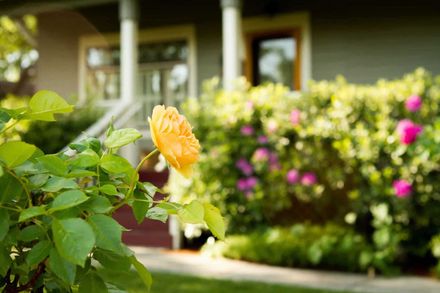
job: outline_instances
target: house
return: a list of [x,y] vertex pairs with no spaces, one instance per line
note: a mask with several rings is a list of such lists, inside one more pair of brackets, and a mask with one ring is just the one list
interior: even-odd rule
[[[161,1],[137,0],[2,0],[0,4],[0,13],[15,16],[29,13],[37,15],[39,26],[38,42],[39,60],[37,66],[36,87],[52,89],[67,97],[77,95],[80,102],[94,99],[98,105],[108,108],[108,113],[86,132],[92,135],[101,135],[111,118],[115,116],[117,125],[135,125],[147,132],[146,117],[155,104],[177,105],[188,96],[198,96],[203,80],[221,75],[225,89],[231,89],[236,78],[244,74],[254,85],[265,82],[282,82],[294,90],[306,89],[309,79],[331,79],[340,73],[352,82],[372,82],[380,78],[394,78],[421,66],[435,73],[440,73],[440,3],[434,0],[402,1],[392,0],[191,0],[165,0]],[[134,147],[124,149],[124,155],[134,163],[139,160],[139,150]],[[142,145],[147,149],[153,147],[147,139]],[[172,245],[169,238],[159,245]],[[147,242],[132,240],[139,245]]]

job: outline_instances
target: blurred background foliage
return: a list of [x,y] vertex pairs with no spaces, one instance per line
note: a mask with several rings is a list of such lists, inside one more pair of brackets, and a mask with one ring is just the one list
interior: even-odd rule
[[[198,99],[190,99],[184,106],[185,113],[191,122],[203,148],[201,159],[194,181],[184,181],[174,175],[168,186],[172,193],[184,201],[196,197],[205,199],[220,207],[228,222],[229,234],[244,235],[253,239],[255,235],[279,226],[288,228],[298,223],[321,225],[331,224],[361,237],[364,253],[357,254],[357,265],[348,264],[335,266],[342,269],[359,270],[372,267],[386,273],[395,273],[399,268],[426,269],[434,265],[435,259],[431,250],[433,237],[440,233],[440,184],[439,179],[440,163],[440,79],[421,69],[396,80],[380,80],[374,85],[349,84],[342,76],[333,81],[311,82],[307,92],[293,93],[281,85],[269,84],[252,88],[244,81],[240,81],[234,93],[220,90],[218,80],[212,80],[205,83],[203,95]],[[403,144],[397,127],[404,118],[423,126],[423,132],[410,144]],[[410,196],[396,196],[392,182],[403,179],[413,188]],[[405,106],[406,99],[415,95],[422,99],[422,106],[416,111],[409,111]],[[303,264],[290,255],[291,260],[282,260],[287,264]],[[261,252],[259,241],[246,242],[255,245],[254,251]],[[326,262],[316,261],[311,265],[327,267]],[[316,245],[304,242],[309,249],[319,250]],[[271,249],[275,259],[280,250]],[[289,241],[288,233],[279,233]],[[307,250],[300,249],[293,253],[300,254]],[[348,249],[343,260],[351,256]],[[242,253],[253,251],[247,246]],[[256,256],[249,259],[259,259],[265,256]],[[328,229],[323,228],[321,233],[326,234]],[[320,253],[325,255],[325,248]]]
[[0,16],[0,98],[6,97],[6,94],[21,95],[29,95],[33,93],[32,80],[35,75],[34,65],[38,58],[36,35],[37,33],[37,21],[35,17],[31,15],[26,15],[22,17],[16,17]]

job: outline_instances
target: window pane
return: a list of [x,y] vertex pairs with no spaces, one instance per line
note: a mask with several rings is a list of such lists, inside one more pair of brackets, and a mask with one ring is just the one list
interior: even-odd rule
[[[153,104],[165,103],[165,104],[178,106],[188,93],[188,79],[189,75],[187,63],[188,53],[188,47],[186,41],[180,40],[175,41],[142,44],[139,45],[139,74],[137,94],[141,97],[149,101]],[[120,51],[118,47],[93,47],[87,49],[87,57],[86,90],[88,97],[103,100],[109,100],[118,99],[120,94],[119,75]]]
[[289,36],[289,37],[268,38],[255,40],[253,44],[254,60],[254,83],[259,84],[267,82],[282,83],[294,90],[294,72],[296,57],[296,42],[294,38]]

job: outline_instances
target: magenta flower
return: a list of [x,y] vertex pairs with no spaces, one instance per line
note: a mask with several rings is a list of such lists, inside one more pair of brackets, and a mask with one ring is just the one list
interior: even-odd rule
[[243,191],[248,191],[254,189],[258,182],[258,179],[255,177],[250,177],[248,178],[243,178],[238,180],[236,184],[238,190]]
[[290,184],[294,184],[298,183],[300,179],[300,175],[297,169],[292,169],[288,171],[286,175],[287,182]]
[[416,95],[412,95],[406,100],[405,105],[406,109],[411,112],[417,112],[420,108],[422,105],[422,100],[420,96]]
[[301,179],[301,184],[305,185],[306,186],[310,186],[316,184],[317,180],[316,175],[312,172],[307,172],[305,173],[304,173]]
[[394,191],[396,196],[401,198],[404,197],[411,195],[412,191],[412,186],[408,181],[401,179],[393,181],[393,185]]
[[266,136],[262,135],[261,134],[258,138],[258,142],[261,144],[267,144],[268,142],[268,138]]
[[254,128],[250,125],[244,125],[243,127],[242,125],[240,132],[241,130],[242,135],[247,136],[251,136],[254,132]]
[[248,189],[247,179],[239,179],[237,182],[237,189],[241,191],[244,191]]
[[301,116],[301,112],[299,110],[295,109],[291,111],[290,115],[290,119],[291,123],[295,126],[299,124],[300,122],[301,117],[299,116]]
[[249,177],[247,180],[247,187],[248,189],[252,189],[257,185],[258,181],[256,177]]
[[396,129],[400,137],[401,144],[402,143],[406,145],[412,144],[417,138],[419,134],[423,131],[423,127],[420,125],[414,123],[410,120],[408,119],[404,119],[399,122]]
[[253,168],[252,166],[246,159],[242,158],[236,162],[235,166],[247,176],[251,175],[253,172]]
[[270,153],[269,149],[262,147],[256,150],[253,155],[253,159],[257,161],[267,161],[269,159]]

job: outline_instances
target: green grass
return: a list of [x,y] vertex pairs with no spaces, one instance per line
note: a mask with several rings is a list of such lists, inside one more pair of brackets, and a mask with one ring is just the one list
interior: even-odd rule
[[262,293],[276,292],[277,293],[342,293],[342,291],[319,290],[270,284],[254,282],[231,281],[227,280],[220,280],[187,276],[173,274],[153,272],[153,284],[151,292],[154,293],[165,293],[169,292],[178,293],[196,293],[200,292],[207,293],[219,293],[230,292],[239,293],[243,292]]

